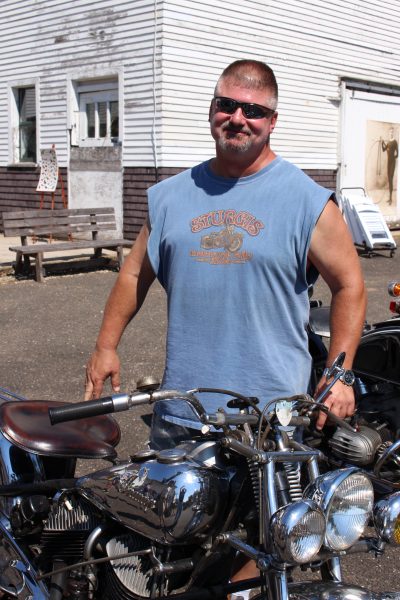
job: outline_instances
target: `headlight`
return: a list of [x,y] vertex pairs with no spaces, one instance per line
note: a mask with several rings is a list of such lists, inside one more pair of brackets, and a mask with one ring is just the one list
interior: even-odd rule
[[295,502],[279,509],[271,518],[271,533],[277,550],[280,556],[285,562],[304,563],[310,562],[318,553],[323,542],[325,534],[325,518],[323,513],[316,503],[309,499]]
[[354,468],[337,470],[317,478],[306,490],[305,496],[314,499],[323,510],[327,521],[325,543],[331,550],[345,550],[354,544],[362,535],[372,512],[374,494],[372,484],[366,475]]
[[400,545],[400,492],[397,492],[377,503],[374,508],[374,521],[376,530],[378,534],[385,542],[396,545]]

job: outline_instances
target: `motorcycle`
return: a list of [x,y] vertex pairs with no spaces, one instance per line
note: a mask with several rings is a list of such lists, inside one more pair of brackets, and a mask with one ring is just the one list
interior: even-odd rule
[[[371,463],[378,459],[374,468],[378,472],[386,466],[388,461],[400,465],[399,460],[396,456],[398,446],[393,449],[393,442],[400,439],[400,409],[398,400],[400,395],[400,283],[393,281],[388,284],[388,293],[392,298],[389,307],[394,316],[373,324],[365,323],[361,339],[353,364],[353,371],[355,375],[355,385],[356,415],[361,427],[366,427],[368,440],[363,441],[371,447]],[[313,358],[313,386],[319,381],[326,363],[327,350],[322,338],[329,339],[329,307],[310,299],[309,347]],[[390,481],[388,485],[398,487],[397,476],[393,479],[390,468],[387,474]],[[366,466],[365,462],[355,462]],[[355,456],[351,459],[354,465]]]
[[[184,392],[160,389],[148,382],[134,392],[76,404],[27,400],[6,390],[1,390],[0,421],[0,590],[5,598],[135,600],[154,599],[197,600],[226,599],[229,593],[256,588],[256,600],[399,600],[398,592],[378,594],[361,587],[341,582],[341,558],[349,553],[372,553],[381,557],[386,545],[400,545],[400,473],[397,441],[377,443],[383,430],[353,421],[343,421],[307,394],[270,402],[260,411],[257,399],[226,390],[200,388]],[[189,407],[198,425],[195,435],[165,449],[144,448],[126,461],[119,461],[116,450],[121,432],[111,413],[177,399]],[[255,561],[261,577],[230,583],[232,565],[239,556]],[[111,466],[75,478],[76,458],[109,460]],[[227,408],[208,415],[200,401],[203,393],[228,396]],[[317,434],[312,426],[315,409],[325,411],[331,420],[330,434]],[[343,352],[328,371],[329,389],[343,374]],[[296,581],[292,576],[298,567],[320,573],[320,581]],[[304,441],[297,441],[292,428],[304,428]]]

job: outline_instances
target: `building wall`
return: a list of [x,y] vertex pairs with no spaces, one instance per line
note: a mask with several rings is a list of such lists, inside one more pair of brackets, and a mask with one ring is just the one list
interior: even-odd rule
[[400,56],[400,3],[394,0],[378,4],[371,0],[336,0],[330,3],[320,0],[309,2],[305,0],[226,0],[216,3],[212,0],[165,0],[163,14],[162,144],[161,165],[166,166],[183,165],[188,166],[207,157],[212,150],[208,134],[207,119],[208,108],[214,85],[222,69],[233,60],[250,57],[265,61],[273,67],[280,87],[279,118],[272,140],[274,149],[302,169],[336,169],[340,158],[338,154],[340,123],[340,79],[347,77],[398,84],[398,68]]
[[[26,193],[22,189],[31,189],[32,183],[22,169],[14,173],[8,167],[10,160],[9,94],[11,87],[37,82],[39,147],[48,148],[55,143],[60,166],[68,168],[70,202],[74,207],[98,201],[103,205],[112,200],[118,214],[124,214],[125,235],[134,236],[146,212],[145,189],[161,174],[174,173],[208,158],[214,153],[207,120],[209,105],[215,83],[222,69],[234,59],[251,57],[266,61],[274,68],[280,87],[279,118],[272,140],[273,149],[331,188],[340,166],[341,78],[354,78],[397,85],[400,49],[400,4],[395,0],[378,5],[373,0],[335,0],[330,4],[322,0],[288,0],[284,3],[274,0],[170,0],[96,0],[91,2],[59,0],[3,0],[0,22],[0,179],[0,202],[6,208],[25,203]],[[73,82],[83,79],[117,75],[119,79],[119,96],[121,108],[119,173],[108,163],[102,171],[89,168],[84,159],[80,160],[70,142],[74,142]]]
[[[31,209],[38,209],[40,206],[40,193],[36,191],[39,178],[40,170],[38,167],[28,168],[0,166],[0,215],[6,211],[11,211]],[[61,182],[59,180],[55,194],[55,208],[63,208],[61,189]],[[66,197],[68,197],[68,183],[67,170],[64,166],[60,171],[64,187]],[[51,194],[47,193],[44,196],[44,208],[50,208],[51,204]],[[0,231],[2,231],[2,220],[0,217]]]

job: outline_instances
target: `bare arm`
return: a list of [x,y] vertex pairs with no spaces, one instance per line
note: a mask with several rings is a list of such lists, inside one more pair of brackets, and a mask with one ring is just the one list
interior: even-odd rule
[[147,253],[147,242],[149,234],[148,226],[144,224],[129,254],[124,262],[116,282],[107,301],[102,322],[95,349],[87,364],[86,373],[85,400],[99,397],[105,380],[110,376],[112,385],[114,391],[118,392],[120,384],[120,364],[117,352],[118,344],[127,325],[140,308],[146,296],[148,290],[155,277]]
[[[355,353],[358,346],[365,318],[366,304],[366,296],[363,277],[359,260],[347,227],[337,206],[331,200],[326,206],[319,219],[312,236],[309,254],[309,258],[319,271],[331,290],[332,295],[330,325],[331,331],[330,347],[326,366],[330,366],[336,356],[342,351],[346,352],[345,368],[351,368]],[[341,417],[350,416],[354,411],[354,393],[352,388],[345,386],[340,380],[334,386],[324,403],[337,415]],[[321,413],[317,422],[317,427],[322,428],[327,417]],[[318,386],[318,391],[322,388],[325,382],[321,381]]]

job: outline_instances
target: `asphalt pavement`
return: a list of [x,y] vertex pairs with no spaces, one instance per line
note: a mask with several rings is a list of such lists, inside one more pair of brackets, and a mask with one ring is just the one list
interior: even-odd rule
[[[106,299],[117,276],[116,272],[110,269],[59,273],[47,277],[43,285],[31,280],[15,280],[12,268],[12,257],[5,248],[12,244],[0,237],[0,295],[1,301],[0,324],[1,337],[0,358],[0,385],[30,399],[41,399],[76,402],[83,399],[85,364],[93,348],[102,317]],[[164,290],[155,282],[140,312],[128,327],[121,342],[119,351],[122,364],[122,391],[134,390],[136,380],[146,374],[161,378],[163,372],[166,322],[166,306]],[[400,251],[397,251],[392,259],[387,252],[381,252],[370,258],[360,257],[368,293],[368,321],[373,322],[389,317],[389,297],[387,293],[387,282],[400,277]],[[379,590],[399,589],[397,571],[399,552],[391,551],[387,557],[378,561],[368,556],[346,558],[344,571],[346,579]],[[117,415],[122,431],[121,456],[127,456],[143,445],[147,439],[150,408]],[[325,283],[318,282],[313,296],[329,303],[329,293]],[[80,471],[88,471],[95,467],[92,462],[80,464]],[[396,234],[395,238],[400,245],[400,237]],[[111,391],[107,386],[105,393]]]

